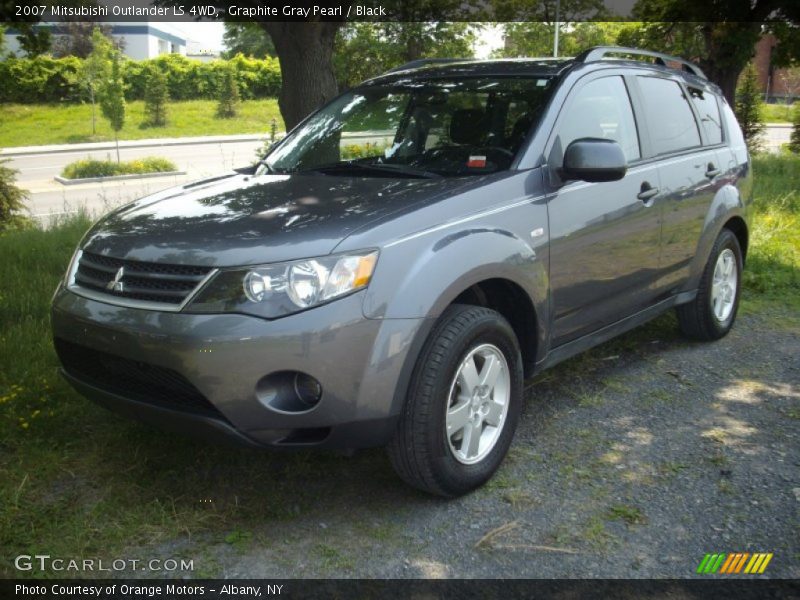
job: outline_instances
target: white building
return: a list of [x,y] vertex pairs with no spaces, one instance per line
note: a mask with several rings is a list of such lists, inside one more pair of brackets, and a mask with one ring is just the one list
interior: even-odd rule
[[204,62],[209,62],[220,58],[220,51],[217,49],[208,47],[204,43],[193,40],[188,40],[187,45],[186,57]]
[[[111,23],[111,36],[116,39],[124,39],[123,53],[133,59],[144,59],[153,58],[163,54],[173,53],[187,55],[187,40],[184,34],[167,23],[130,22],[132,23]],[[17,33],[12,27],[7,29],[5,35],[7,51],[20,55],[24,55],[17,39]],[[40,26],[50,28],[53,39],[62,34],[58,23],[45,23]]]

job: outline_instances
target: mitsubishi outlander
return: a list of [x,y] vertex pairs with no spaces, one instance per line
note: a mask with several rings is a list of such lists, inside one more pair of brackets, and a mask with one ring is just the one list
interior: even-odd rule
[[571,59],[425,60],[405,65],[343,93],[302,121],[256,165],[153,194],[109,213],[85,235],[52,302],[53,339],[67,380],[82,394],[115,411],[164,427],[254,446],[357,448],[385,445],[399,477],[418,488],[447,497],[465,493],[490,479],[508,450],[523,406],[523,379],[674,308],[683,333],[698,340],[717,340],[733,327],[748,244],[748,207],[752,188],[751,163],[731,106],[697,66],[676,57],[628,48],[597,47]]

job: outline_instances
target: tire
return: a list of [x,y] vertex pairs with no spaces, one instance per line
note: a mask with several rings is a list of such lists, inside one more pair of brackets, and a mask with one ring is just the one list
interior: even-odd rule
[[[723,337],[731,330],[737,314],[741,290],[741,277],[743,264],[742,253],[737,237],[729,229],[723,229],[714,244],[700,281],[696,298],[691,302],[677,307],[677,316],[682,333],[693,340],[712,341]],[[736,269],[732,276],[725,276],[725,267],[724,263]],[[726,298],[722,300],[721,294]],[[730,286],[735,286],[731,291]]]
[[[410,383],[405,405],[388,451],[392,465],[400,477],[412,486],[436,495],[454,498],[480,486],[494,474],[508,451],[522,409],[523,387],[522,362],[518,340],[507,320],[493,309],[467,305],[451,305],[440,317],[418,357]],[[470,388],[471,383],[482,384]]]

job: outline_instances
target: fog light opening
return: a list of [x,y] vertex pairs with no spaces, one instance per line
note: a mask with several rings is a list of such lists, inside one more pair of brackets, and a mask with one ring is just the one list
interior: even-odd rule
[[315,406],[320,400],[322,393],[322,389],[320,383],[313,377],[304,373],[299,372],[295,374],[294,383],[294,391],[300,401],[309,408]]
[[323,391],[320,382],[310,375],[296,371],[279,371],[263,377],[257,384],[255,391],[258,399],[263,405],[273,410],[284,413],[302,413],[307,412],[315,408],[321,400]]

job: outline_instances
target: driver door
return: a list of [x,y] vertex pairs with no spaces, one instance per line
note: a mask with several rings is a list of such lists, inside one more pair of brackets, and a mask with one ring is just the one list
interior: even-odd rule
[[[623,76],[587,77],[578,83],[561,112],[548,145],[549,196],[548,201],[551,246],[550,265],[551,297],[553,320],[551,346],[555,347],[597,330],[647,307],[654,301],[654,283],[658,274],[661,220],[659,212],[659,176],[655,164],[641,165],[641,144],[629,94]],[[556,172],[563,160],[563,151],[573,140],[586,137],[612,139],[621,145],[629,165],[628,173],[619,181],[596,183],[560,180]]]

